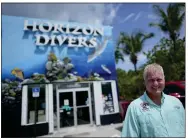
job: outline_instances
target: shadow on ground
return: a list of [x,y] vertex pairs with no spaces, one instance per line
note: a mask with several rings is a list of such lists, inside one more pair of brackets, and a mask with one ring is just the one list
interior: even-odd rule
[[89,132],[83,132],[85,133],[81,133],[72,135],[67,135],[63,136],[66,138],[73,137],[80,137],[84,136],[89,135]]
[[122,131],[123,126],[119,126],[121,127],[117,127],[116,130],[120,131],[121,133]]

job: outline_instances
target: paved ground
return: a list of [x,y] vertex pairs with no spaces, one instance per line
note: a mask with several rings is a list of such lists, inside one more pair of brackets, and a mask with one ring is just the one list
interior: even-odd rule
[[97,126],[83,125],[76,127],[63,128],[59,131],[57,133],[57,130],[54,134],[42,136],[43,137],[119,137],[121,136],[122,124],[123,123],[118,123],[120,124],[114,124],[103,126]]

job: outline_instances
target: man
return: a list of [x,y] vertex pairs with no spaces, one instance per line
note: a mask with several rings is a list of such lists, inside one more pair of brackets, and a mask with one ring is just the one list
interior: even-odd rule
[[131,103],[128,108],[124,122],[124,123],[122,131],[122,137],[185,137],[185,111],[180,101],[176,98],[172,96],[167,95],[163,93],[163,90],[165,86],[165,79],[163,69],[160,65],[154,63],[149,65],[145,67],[143,77],[144,75],[144,80],[146,88],[146,90],[142,96],[132,102]]

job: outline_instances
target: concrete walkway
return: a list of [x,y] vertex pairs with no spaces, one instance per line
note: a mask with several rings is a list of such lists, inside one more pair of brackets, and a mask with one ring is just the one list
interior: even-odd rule
[[120,124],[114,124],[102,126],[97,126],[93,125],[95,126],[87,125],[81,125],[77,127],[75,127],[63,128],[59,131],[54,132],[54,134],[42,136],[43,137],[119,137],[121,136],[122,124],[123,123],[118,123]]

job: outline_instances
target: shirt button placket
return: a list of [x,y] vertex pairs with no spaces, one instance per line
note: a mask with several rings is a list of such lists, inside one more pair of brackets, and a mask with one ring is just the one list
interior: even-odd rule
[[163,113],[162,108],[160,108],[160,114],[165,128],[167,134],[169,137],[168,129],[167,131],[168,124],[167,126],[165,115]]

